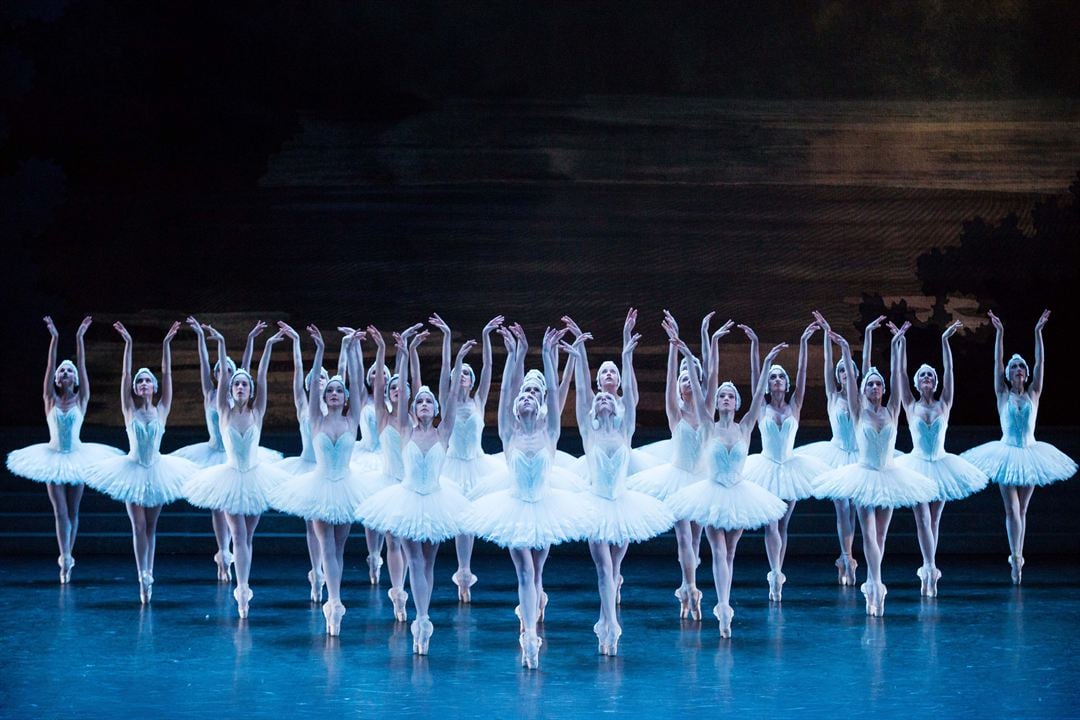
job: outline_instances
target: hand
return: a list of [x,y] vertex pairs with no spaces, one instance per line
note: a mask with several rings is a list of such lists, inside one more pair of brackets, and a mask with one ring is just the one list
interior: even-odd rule
[[403,330],[400,334],[403,340],[407,340],[413,336],[418,331],[422,328],[422,323],[417,323]]
[[829,330],[828,334],[831,341],[835,343],[843,349],[849,349],[849,344],[847,340],[841,335],[835,331]]
[[623,352],[624,355],[632,354],[637,347],[640,341],[641,335],[637,333],[633,333],[627,342],[624,343]]
[[758,337],[754,331],[748,326],[744,324],[735,325],[744,332],[748,339],[752,342],[758,342]]
[[825,333],[828,334],[831,332],[831,327],[820,312],[815,309],[812,313],[818,326],[822,328]]
[[582,334],[582,331],[575,321],[567,315],[563,315],[560,319],[574,336],[578,336]]
[[337,329],[340,332],[345,336],[351,336],[356,332],[355,328],[350,327],[346,326],[338,326]]
[[501,327],[504,321],[504,317],[501,315],[497,315],[488,322],[484,327],[482,331],[483,335],[487,335],[496,329]]
[[451,331],[447,323],[436,313],[432,313],[427,322],[434,327],[440,330],[446,335],[450,335]]
[[374,325],[369,325],[366,331],[367,337],[373,340],[378,349],[385,351],[385,341],[381,334]]
[[623,333],[624,345],[630,340],[634,326],[635,328],[637,317],[637,311],[634,307],[629,308],[624,322]]
[[359,329],[355,329],[349,339],[350,344],[362,342],[366,335],[366,331]]
[[193,316],[189,316],[185,321],[185,322],[198,336],[202,337],[206,336],[202,326]]
[[771,365],[773,361],[780,352],[788,347],[788,343],[780,343],[772,348],[767,355],[764,361],[766,367]]
[[553,353],[564,335],[569,331],[568,327],[556,330],[548,326],[545,331],[542,347],[543,353]]
[[1003,333],[1003,325],[1001,321],[992,311],[988,311],[988,316],[990,319],[991,323],[996,330]]
[[679,353],[690,358],[692,352],[684,341],[677,337],[669,339],[669,344],[676,348]]
[[882,315],[877,318],[869,323],[866,327],[865,332],[871,332],[879,328],[886,317],[885,315]]
[[279,329],[279,330],[268,338],[266,342],[266,346],[268,347],[284,339],[285,335],[284,331]]
[[394,339],[395,349],[403,351],[408,352],[408,342],[402,334],[397,332],[392,332],[392,338]]
[[669,315],[667,315],[665,310],[666,315],[661,324],[670,341],[673,340],[678,339],[679,335],[678,327],[673,318]]
[[887,327],[893,335],[893,339],[896,341],[903,339],[904,335],[911,325],[911,322],[905,321],[899,328],[891,321],[887,323]]
[[711,337],[712,341],[715,341],[724,336],[730,333],[730,328],[734,325],[733,320],[730,319],[725,322],[725,324],[715,331],[713,333]]
[[470,350],[477,344],[473,338],[463,343],[457,354],[456,362],[461,363]]
[[811,322],[806,328],[803,332],[799,342],[805,342],[820,328],[816,322]]
[[1036,331],[1041,331],[1047,322],[1049,318],[1050,314],[1050,310],[1045,309],[1036,323],[1035,328]]
[[309,324],[306,328],[315,343],[317,349],[325,349],[325,345],[323,337],[318,327],[313,324]]
[[267,323],[259,319],[249,333],[248,338],[252,339],[256,337],[262,333],[267,327]]
[[210,339],[217,341],[221,341],[225,339],[222,334],[214,328],[208,324],[202,324],[202,326],[206,332]]
[[47,315],[42,318],[51,337],[58,338],[59,334],[51,317]]
[[516,339],[518,346],[518,351],[523,354],[527,353],[528,349],[528,343],[523,329],[519,323],[515,323],[511,325],[510,329]]
[[580,354],[584,352],[584,343],[589,340],[593,339],[591,333],[582,333],[576,337],[568,352],[574,352]]
[[700,328],[702,336],[707,335],[709,331],[709,327],[713,318],[716,314],[715,311],[711,311],[703,317]]
[[499,326],[496,331],[502,336],[506,349],[508,353],[514,353],[517,348],[517,342],[510,330],[503,326]]
[[294,343],[300,340],[299,334],[288,324],[282,321],[277,321],[277,325],[282,333],[283,332],[285,336],[289,337]]
[[163,343],[168,345],[173,340],[179,329],[181,324],[179,321],[174,321],[170,326],[165,336]]
[[92,323],[92,316],[88,316],[84,317],[76,333],[76,338],[83,338]]
[[132,339],[130,334],[122,323],[118,321],[112,325],[121,336],[126,343],[130,343]]
[[960,320],[956,320],[946,328],[942,335],[942,339],[948,339],[958,331],[964,325]]
[[410,351],[413,351],[429,337],[430,333],[426,328],[414,336],[409,343],[409,347]]

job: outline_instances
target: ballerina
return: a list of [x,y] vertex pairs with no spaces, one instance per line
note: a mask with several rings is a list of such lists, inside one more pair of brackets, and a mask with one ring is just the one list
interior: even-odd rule
[[[827,404],[827,410],[832,436],[831,440],[812,443],[795,449],[795,453],[817,458],[833,469],[858,462],[858,452],[854,429],[854,422],[846,397],[847,367],[842,359],[833,364],[831,327],[820,312],[813,310],[813,317],[823,331],[825,387]],[[835,498],[833,502],[836,515],[837,531],[841,554],[835,562],[838,574],[838,584],[845,586],[855,586],[858,563],[853,555],[853,547],[856,521],[856,509],[849,498]],[[868,367],[872,349],[872,333],[886,319],[883,314],[866,326],[862,360],[863,367]],[[859,373],[858,366],[853,366],[856,381]]]
[[[668,463],[647,469],[630,477],[626,486],[664,500],[685,487],[705,478],[701,461],[701,453],[707,428],[700,418],[708,414],[704,408],[696,405],[692,389],[691,374],[695,375],[699,384],[703,381],[701,363],[696,359],[679,358],[678,344],[679,328],[673,316],[665,309],[662,325],[669,338],[665,406],[671,437],[672,454]],[[701,593],[696,584],[696,569],[700,563],[699,549],[702,527],[694,521],[679,518],[674,525],[682,582],[674,594],[680,604],[680,618],[690,618],[701,621]],[[706,333],[703,354],[708,354],[708,324],[715,313],[709,312],[702,323]],[[716,339],[728,334],[733,324],[730,320],[716,331]],[[707,391],[703,397],[710,397],[713,391]]]
[[[125,346],[122,364],[121,403],[130,449],[128,455],[105,459],[87,469],[86,484],[118,501],[124,502],[132,527],[134,552],[140,587],[140,600],[143,605],[151,601],[156,543],[156,529],[162,506],[182,497],[182,483],[199,468],[184,458],[161,455],[159,449],[172,403],[171,343],[181,324],[175,321],[166,333],[162,347],[162,375],[160,383],[148,368],[142,367],[132,375],[132,337],[122,323],[117,321],[113,326],[124,340]],[[161,390],[157,404],[152,398]]]
[[[578,494],[551,486],[550,477],[561,426],[558,395],[552,391],[546,394],[547,411],[542,415],[536,395],[523,389],[512,399],[505,391],[499,394],[499,433],[505,450],[509,488],[485,495],[475,500],[464,523],[466,531],[508,549],[516,569],[519,604],[516,610],[521,624],[520,644],[522,665],[532,669],[538,668],[541,639],[537,634],[537,624],[543,620],[542,600],[543,596],[542,570],[552,544],[581,539],[585,518]],[[548,387],[556,387],[556,347],[566,330],[545,330],[542,352],[545,380]],[[509,388],[516,358],[510,353],[504,370],[502,388]],[[509,344],[515,341],[508,330],[503,336]]]
[[[944,450],[945,436],[954,395],[953,359],[949,339],[963,325],[958,319],[942,333],[943,380],[940,398],[935,400],[934,396],[939,384],[937,371],[928,364],[921,365],[913,376],[913,385],[920,395],[916,399],[906,384],[902,384],[901,403],[907,417],[914,451],[897,458],[897,465],[930,477],[937,484],[938,492],[933,500],[914,505],[917,535],[924,565],[916,571],[921,583],[921,596],[937,597],[937,584],[941,574],[936,562],[941,513],[946,501],[962,499],[984,488],[988,482],[986,475],[971,463]],[[907,376],[906,337],[902,337],[900,347],[901,376]]]
[[[438,394],[440,405],[449,407],[449,394],[455,394],[457,412],[442,471],[444,477],[451,481],[466,498],[473,501],[487,490],[481,479],[498,470],[499,464],[484,454],[481,445],[485,409],[489,392],[492,370],[491,333],[502,326],[504,318],[500,315],[493,318],[482,329],[482,354],[483,364],[478,383],[474,370],[467,363],[463,364],[460,383],[452,386],[450,382],[451,368],[451,331],[446,322],[436,313],[429,318],[429,323],[440,330],[443,335],[441,368]],[[476,575],[471,572],[471,559],[475,537],[461,533],[454,539],[458,566],[451,579],[457,588],[459,600],[464,603],[471,603],[471,588],[477,581]]]
[[[291,476],[271,491],[270,502],[278,510],[302,517],[310,524],[317,539],[319,554],[315,564],[325,582],[328,598],[322,607],[328,635],[339,636],[345,608],[341,600],[344,551],[356,508],[374,490],[364,484],[361,471],[352,466],[351,459],[360,419],[360,403],[350,400],[357,397],[355,378],[364,376],[358,349],[364,331],[355,331],[346,342],[343,351],[347,359],[348,383],[338,374],[325,383],[321,391],[311,382],[304,407],[311,436],[311,443],[316,459],[316,468],[313,472]],[[318,328],[312,325],[307,328],[317,346],[313,366],[321,368],[326,346]],[[293,330],[283,323],[278,323],[287,336]]]
[[76,363],[65,359],[60,364],[56,363],[59,334],[50,315],[43,318],[50,336],[43,390],[43,400],[50,439],[48,443],[42,443],[15,450],[8,454],[6,464],[9,471],[16,475],[45,484],[54,513],[55,529],[60,554],[58,560],[60,584],[68,584],[74,564],[73,549],[78,529],[79,509],[84,490],[83,476],[88,466],[114,456],[124,455],[119,449],[96,443],[82,443],[79,436],[90,395],[90,384],[86,369],[84,336],[93,321],[90,316],[84,317],[76,333]]
[[[413,652],[419,655],[427,655],[433,630],[429,612],[434,579],[434,565],[440,543],[461,533],[461,524],[469,502],[450,482],[439,480],[447,446],[454,427],[457,410],[458,393],[448,393],[447,406],[438,427],[433,424],[440,411],[436,395],[425,384],[413,396],[410,408],[404,395],[399,394],[395,428],[401,439],[405,473],[402,482],[383,489],[359,505],[356,515],[368,526],[391,534],[400,540],[406,554],[416,617],[410,627],[413,638]],[[413,353],[425,334],[420,334],[411,339],[407,331],[398,335],[396,348],[402,373],[401,384],[407,384],[410,363],[401,363],[401,355]],[[460,385],[464,358],[476,342],[469,339],[459,350],[450,379],[452,388]]]
[[270,507],[269,493],[288,476],[273,463],[261,462],[257,450],[266,412],[268,391],[267,376],[273,345],[283,339],[285,333],[280,330],[267,339],[258,368],[257,379],[240,367],[226,380],[226,351],[224,337],[212,327],[206,326],[206,331],[217,344],[219,363],[218,386],[229,390],[215,394],[222,435],[228,460],[225,464],[205,468],[187,479],[183,488],[186,499],[194,506],[224,511],[233,539],[236,585],[233,592],[239,618],[247,618],[253,593],[249,586],[254,534],[262,513]]
[[862,532],[864,556],[867,562],[867,581],[860,587],[866,599],[866,614],[882,617],[887,589],[881,579],[881,569],[887,532],[895,508],[910,506],[933,499],[937,492],[937,485],[928,477],[897,466],[893,459],[900,406],[901,386],[905,381],[900,371],[899,350],[902,339],[910,324],[905,324],[895,331],[891,345],[891,393],[887,404],[883,402],[885,387],[884,376],[873,366],[866,369],[861,386],[857,387],[850,347],[843,337],[833,331],[830,336],[841,348],[846,370],[846,391],[859,450],[859,463],[829,471],[817,479],[816,496],[829,499],[849,498],[856,507]]
[[[598,639],[600,654],[615,656],[622,631],[616,616],[616,591],[622,584],[621,566],[630,542],[641,542],[666,531],[674,524],[674,519],[662,501],[650,495],[625,487],[631,440],[636,426],[636,403],[627,398],[620,424],[615,426],[616,399],[604,390],[594,394],[591,408],[581,387],[588,387],[589,379],[582,356],[584,343],[591,335],[583,333],[563,349],[578,356],[576,414],[588,467],[589,491],[582,494],[582,506],[589,519],[585,529],[590,552],[597,570],[601,615],[593,629]],[[634,333],[624,348],[624,367],[632,366],[632,354],[641,336]]]
[[1034,440],[1034,429],[1045,376],[1045,349],[1042,330],[1049,318],[1050,310],[1044,310],[1035,325],[1035,368],[1030,374],[1026,361],[1018,354],[1012,355],[1006,365],[1003,361],[1003,323],[991,310],[988,315],[995,329],[994,362],[994,386],[1003,439],[983,444],[962,453],[961,457],[972,463],[999,485],[1005,508],[1007,533],[1010,549],[1011,578],[1014,584],[1021,584],[1027,510],[1035,488],[1070,478],[1077,472],[1077,463],[1051,444]]
[[[745,530],[759,527],[783,517],[788,511],[787,504],[767,490],[753,483],[743,481],[742,469],[746,460],[750,437],[765,407],[764,398],[768,383],[767,369],[786,344],[781,343],[767,354],[748,409],[741,420],[736,422],[733,417],[742,405],[736,385],[727,380],[717,388],[714,397],[707,400],[696,372],[688,377],[705,444],[703,452],[708,465],[707,480],[687,485],[667,498],[667,503],[676,518],[684,522],[691,521],[703,527],[711,547],[714,583],[718,601],[712,613],[718,619],[721,638],[730,638],[733,613],[730,602],[734,558],[738,541]],[[708,388],[715,386],[718,379],[718,335],[713,335],[708,370]],[[689,358],[689,348],[678,338],[677,327],[669,328],[669,345]],[[714,424],[714,412],[720,415]]]
[[[208,441],[182,447],[168,454],[190,460],[201,468],[224,464],[227,459],[221,436],[220,424],[216,401],[216,380],[220,367],[216,362],[211,372],[204,328],[194,317],[189,316],[185,322],[196,333],[200,363],[200,377],[206,426],[209,436]],[[232,537],[223,511],[212,510],[212,525],[217,546],[213,559],[217,567],[218,582],[231,583],[231,568],[233,561],[231,547]],[[255,339],[267,325],[260,320],[248,335],[242,362],[243,370],[249,370]],[[272,462],[281,459],[281,453],[259,446],[258,452],[263,461]],[[230,378],[237,367],[231,358],[226,358],[226,380]]]

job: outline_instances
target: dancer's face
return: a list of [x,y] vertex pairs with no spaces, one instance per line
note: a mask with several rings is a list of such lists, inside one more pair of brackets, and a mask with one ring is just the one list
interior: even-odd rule
[[325,369],[320,372],[319,381],[319,388],[320,392],[325,391],[329,378],[327,371]]
[[602,392],[595,395],[593,408],[594,416],[598,418],[605,417],[612,417],[615,413],[615,399],[610,393]]
[[535,383],[527,383],[521,387],[521,392],[532,396],[536,403],[543,402],[544,391],[542,387]]
[[460,378],[460,387],[467,391],[471,389],[473,385],[473,378],[471,373],[463,371]]
[[63,388],[68,388],[74,385],[75,372],[73,368],[66,364],[63,364],[58,367],[55,373],[55,384],[56,384]]
[[425,392],[417,396],[414,408],[414,413],[419,420],[429,420],[433,419],[435,414],[434,409],[434,398],[429,394]]
[[399,398],[400,383],[398,379],[393,379],[389,385],[388,396],[392,404],[396,404],[398,402]]
[[842,365],[839,369],[837,373],[838,381],[841,386],[846,386],[847,382],[847,372],[846,365]]
[[688,373],[684,371],[680,375],[678,379],[678,387],[681,398],[685,401],[689,400],[692,394],[692,387],[690,378]]
[[1017,387],[1027,382],[1027,371],[1024,365],[1019,362],[1015,361],[1009,364],[1007,371],[1007,377],[1010,383],[1013,387]]
[[523,388],[515,401],[515,406],[517,417],[523,417],[537,414],[539,407],[539,401],[537,396]]
[[605,361],[600,367],[597,374],[600,387],[603,391],[614,394],[619,387],[621,378],[619,371],[613,362],[609,361]]
[[931,368],[922,368],[917,374],[916,379],[918,390],[922,393],[932,394],[937,383],[937,379],[935,371]]
[[242,404],[248,401],[251,397],[251,387],[247,375],[240,375],[233,380],[231,384],[233,398],[236,403]]
[[870,377],[866,382],[864,390],[865,397],[872,402],[880,402],[884,395],[884,381],[876,374]]
[[135,395],[142,398],[152,398],[154,391],[154,384],[153,380],[149,375],[143,374],[138,377],[135,381]]
[[721,412],[735,412],[737,404],[737,397],[734,391],[729,388],[722,388],[717,395],[717,409]]
[[343,407],[345,402],[345,389],[341,382],[335,382],[326,384],[323,394],[324,401],[329,409],[337,409]]
[[778,369],[773,369],[768,376],[768,385],[769,393],[774,397],[782,397],[787,391],[788,384],[786,375]]

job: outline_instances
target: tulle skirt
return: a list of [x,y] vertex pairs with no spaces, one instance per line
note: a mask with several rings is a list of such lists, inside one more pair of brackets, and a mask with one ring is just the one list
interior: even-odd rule
[[980,445],[960,454],[961,458],[970,462],[988,476],[990,480],[1001,485],[1024,486],[1043,486],[1072,477],[1077,472],[1078,464],[1051,444],[1039,441],[1025,447],[1019,447],[997,440]]
[[274,467],[288,475],[293,476],[314,472],[318,464],[313,460],[308,460],[301,456],[287,457],[275,463]]
[[583,528],[587,540],[616,545],[647,540],[668,530],[674,525],[675,520],[670,510],[658,499],[645,493],[632,490],[626,490],[614,499],[599,496],[590,492],[581,494],[579,498],[587,519]]
[[220,510],[233,515],[258,515],[270,508],[270,494],[289,476],[273,464],[261,463],[243,472],[230,465],[218,465],[203,469],[184,482],[183,491],[186,498],[192,505],[213,510]]
[[[189,460],[201,468],[224,464],[228,461],[224,449],[215,448],[208,442],[203,442],[182,447],[168,454]],[[283,457],[282,453],[268,448],[259,447],[257,451],[259,461],[265,463],[275,463]]]
[[490,456],[482,454],[470,459],[465,459],[447,455],[441,471],[442,477],[452,483],[457,490],[469,500],[473,500],[494,489],[490,483],[485,483],[484,479],[502,470],[502,465]]
[[373,476],[353,469],[342,478],[329,478],[322,470],[317,469],[313,472],[289,476],[269,492],[269,505],[282,512],[301,517],[307,520],[318,520],[333,524],[351,524],[355,519],[357,507],[366,499],[385,487],[367,483]]
[[787,511],[787,504],[771,493],[758,485],[744,481],[727,485],[708,479],[685,487],[669,497],[665,502],[677,520],[688,520],[704,526],[726,530],[753,529],[783,517]]
[[939,459],[927,460],[913,454],[906,454],[895,460],[898,466],[926,476],[937,484],[938,492],[933,501],[947,501],[960,500],[985,488],[988,483],[987,475],[969,462],[954,454],[947,453]]
[[462,522],[469,508],[469,501],[448,481],[440,479],[440,489],[428,494],[420,494],[399,483],[386,487],[363,501],[356,510],[355,517],[367,527],[382,532],[388,532],[400,538],[438,543],[463,533]]
[[584,495],[549,486],[543,496],[534,501],[521,500],[512,489],[504,489],[483,496],[473,502],[464,520],[465,532],[492,542],[502,547],[539,549],[564,542],[582,539],[587,533],[588,516],[582,502]]
[[96,443],[80,443],[78,447],[67,453],[56,451],[45,442],[9,452],[6,461],[7,469],[14,474],[37,482],[65,484],[81,484],[90,466],[110,458],[125,456],[124,452],[118,448]]
[[377,450],[371,450],[358,441],[354,447],[351,459],[351,464],[354,469],[364,472],[376,471],[382,468],[382,460],[381,453]]
[[666,439],[646,444],[641,446],[637,449],[643,452],[656,457],[663,463],[670,463],[674,452],[673,439]]
[[153,464],[146,466],[139,463],[128,454],[109,458],[89,468],[86,473],[85,481],[87,485],[119,501],[145,507],[154,507],[168,504],[184,496],[182,487],[186,479],[199,471],[198,465],[182,458],[167,456],[158,456]]
[[683,488],[706,478],[704,474],[683,469],[669,463],[665,463],[642,471],[627,478],[627,488],[642,492],[661,500],[665,500],[669,497]]
[[744,466],[743,475],[744,480],[757,484],[782,500],[795,501],[813,496],[815,479],[833,468],[822,461],[807,455],[793,455],[782,462],[777,462],[761,454],[748,456]]
[[880,469],[866,467],[860,464],[852,464],[828,472],[818,477],[814,493],[817,498],[838,499],[850,499],[855,505],[865,507],[909,507],[922,502],[930,502],[936,497],[938,490],[937,484],[929,477],[892,464]]
[[794,453],[798,456],[805,456],[814,458],[821,461],[830,468],[837,468],[858,462],[858,450],[846,451],[839,445],[831,441],[820,441],[795,448]]

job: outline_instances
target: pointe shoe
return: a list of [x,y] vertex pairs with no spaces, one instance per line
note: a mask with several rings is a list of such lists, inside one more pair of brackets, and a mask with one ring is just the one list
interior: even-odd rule
[[884,613],[884,601],[887,593],[887,589],[885,585],[881,583],[873,583],[869,580],[860,587],[866,599],[866,614],[875,617],[882,617]]
[[731,637],[731,624],[734,614],[733,610],[730,605],[722,605],[718,604],[713,608],[713,613],[719,622],[720,630],[719,634],[721,638],[727,639]]
[[311,602],[317,604],[322,602],[322,592],[325,585],[324,577],[314,569],[309,571],[307,575],[310,586],[310,598]]
[[941,576],[941,571],[932,565],[924,565],[917,570],[917,575],[921,581],[921,585],[920,592],[922,596],[932,598],[937,596],[937,583]]
[[767,575],[767,579],[769,584],[769,600],[772,602],[782,602],[782,587],[786,580],[786,576],[781,572],[770,571]]
[[413,637],[413,653],[420,655],[428,655],[430,639],[433,633],[433,626],[428,617],[429,616],[421,616],[412,622],[411,626],[411,630]]
[[543,643],[542,639],[534,632],[530,632],[522,631],[519,637],[519,641],[522,651],[521,662],[522,666],[531,669],[538,669],[539,665],[539,650]]
[[232,581],[231,570],[231,566],[233,562],[233,555],[229,552],[220,550],[214,554],[213,559],[217,567],[217,577],[218,581],[227,583]]
[[936,598],[938,594],[937,585],[942,575],[941,571],[936,566],[932,566],[929,582],[929,596]]
[[388,596],[392,603],[395,621],[404,623],[407,619],[406,604],[409,596],[407,592],[403,590],[399,590],[392,588],[388,591]]
[[616,656],[618,652],[618,644],[622,633],[621,627],[616,623],[607,626],[606,641],[607,650],[606,654],[610,656]]
[[1019,555],[1012,555],[1007,559],[1012,569],[1011,574],[1012,583],[1015,585],[1020,585],[1022,580],[1022,570],[1024,563],[1024,558]]
[[369,568],[369,580],[372,585],[379,585],[381,569],[383,566],[383,561],[380,555],[368,555],[367,561]]
[[152,598],[152,586],[154,582],[153,576],[148,572],[142,572],[140,578],[140,600],[142,604],[148,604]]
[[835,564],[838,570],[838,583],[842,586],[853,586],[856,584],[855,571],[858,565],[857,561],[849,555],[845,554],[841,554],[836,561]]
[[58,564],[60,568],[59,575],[59,582],[62,584],[69,584],[71,577],[71,571],[75,564],[74,558],[70,555],[62,555],[58,557]]
[[247,618],[249,613],[249,603],[253,596],[253,592],[247,584],[242,585],[238,585],[234,590],[233,594],[237,604],[238,616],[242,619]]
[[848,562],[848,569],[846,585],[853,587],[857,584],[856,575],[856,570],[858,566],[856,559],[852,556],[848,556],[847,560]]
[[608,655],[606,643],[607,629],[603,620],[602,619],[593,625],[593,630],[598,640],[598,653],[602,655]]
[[846,571],[847,565],[845,561],[845,555],[841,554],[836,560],[834,564],[838,571],[838,584],[843,586],[847,584],[847,575]]
[[622,575],[620,574],[617,579],[616,590],[616,604],[619,605],[621,604],[621,589],[623,585],[624,579]]
[[330,636],[339,636],[342,617],[346,613],[346,609],[342,603],[328,600],[322,607],[323,614],[326,620],[326,634]]
[[458,598],[461,603],[471,603],[471,593],[470,589],[477,581],[477,577],[469,571],[459,570],[452,575],[452,582],[458,587]]
[[683,585],[675,591],[675,596],[679,599],[680,605],[680,619],[690,618],[697,621],[701,621],[701,607],[702,593],[695,586],[687,585]]

